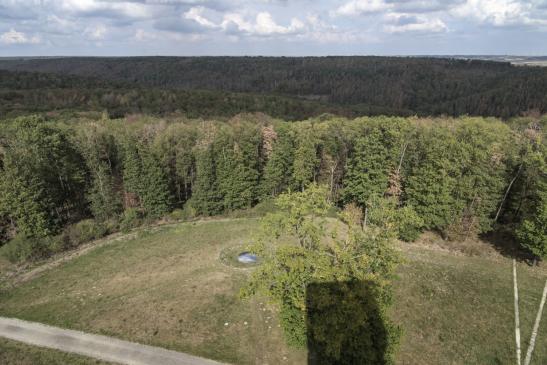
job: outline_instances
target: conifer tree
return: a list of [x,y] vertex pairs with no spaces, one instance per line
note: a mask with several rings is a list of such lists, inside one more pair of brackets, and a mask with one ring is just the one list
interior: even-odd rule
[[91,185],[87,196],[90,203],[90,208],[93,215],[97,220],[102,221],[106,220],[117,215],[121,212],[121,203],[119,195],[115,192],[113,178],[110,168],[103,162],[98,162],[98,163],[93,172],[92,171]]
[[135,198],[137,203],[141,208],[145,214],[153,218],[158,218],[169,211],[171,207],[172,198],[170,192],[167,177],[160,162],[152,152],[150,147],[133,139],[129,138],[124,145],[124,165],[123,174],[125,191],[131,195],[131,199]]
[[27,236],[39,237],[54,233],[65,223],[77,219],[85,214],[85,172],[82,157],[71,143],[65,131],[36,117],[24,117],[17,119],[9,129],[8,133],[10,137],[5,148],[0,177],[0,215],[6,215],[16,222],[17,230]]
[[262,197],[270,197],[275,196],[293,186],[293,175],[294,153],[295,145],[292,131],[287,126],[283,125],[276,129],[277,134],[277,138],[273,145],[272,150],[265,165],[260,188]]
[[541,259],[547,259],[547,177],[544,175],[544,181],[539,184],[538,199],[533,214],[525,219],[518,228],[516,232],[517,237],[522,245],[527,248],[537,257]]
[[220,192],[216,175],[216,166],[212,146],[210,145],[196,152],[196,179],[193,186],[192,203],[198,213],[206,215],[212,215],[221,213],[223,208],[221,191]]
[[383,133],[377,128],[373,128],[364,136],[357,139],[355,146],[354,151],[347,164],[347,170],[344,182],[344,188],[343,195],[346,202],[356,202],[364,208],[367,204],[368,200],[372,197],[383,196],[388,186],[388,176],[393,159],[392,154],[384,142]]
[[99,221],[103,221],[116,216],[121,212],[122,208],[121,198],[115,187],[115,180],[117,175],[114,169],[118,159],[116,142],[114,136],[109,133],[107,129],[97,124],[90,124],[77,129],[77,136],[75,142],[85,161],[89,176],[89,182],[86,196],[89,203],[91,212],[94,218]]
[[411,169],[405,183],[405,199],[407,204],[411,205],[424,221],[424,227],[428,229],[436,229],[444,231],[462,211],[464,207],[463,201],[458,201],[454,196],[457,184],[457,174],[453,171],[456,167],[451,158],[450,153],[455,147],[453,135],[443,129],[432,127],[428,129],[423,129],[415,144]]
[[297,188],[302,190],[310,183],[315,181],[316,176],[320,161],[318,157],[317,148],[317,142],[312,125],[304,124],[297,131],[297,140],[296,149],[294,154],[293,167],[293,179]]
[[125,205],[130,207],[139,206],[142,204],[141,197],[143,193],[143,182],[142,178],[143,174],[143,169],[142,162],[140,158],[135,140],[131,139],[128,139],[123,142],[123,184],[126,196],[126,200]]
[[141,146],[140,153],[142,160],[142,175],[140,199],[147,215],[153,218],[159,218],[171,210],[172,198],[170,192],[167,177],[159,161],[149,149],[148,146]]

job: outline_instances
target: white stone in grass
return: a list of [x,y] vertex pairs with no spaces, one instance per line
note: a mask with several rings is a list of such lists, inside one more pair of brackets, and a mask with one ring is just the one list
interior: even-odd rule
[[224,326],[228,326],[229,324],[230,323],[226,322],[225,321]]

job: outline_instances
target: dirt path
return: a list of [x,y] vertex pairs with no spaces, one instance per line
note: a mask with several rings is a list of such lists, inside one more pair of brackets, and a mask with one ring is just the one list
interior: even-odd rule
[[222,363],[157,347],[148,346],[104,336],[91,334],[49,326],[37,323],[8,318],[0,317],[0,336],[25,343],[83,355],[106,361],[123,364],[142,365],[222,365]]

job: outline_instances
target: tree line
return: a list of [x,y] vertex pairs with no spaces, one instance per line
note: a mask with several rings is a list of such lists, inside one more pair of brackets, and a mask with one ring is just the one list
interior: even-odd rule
[[547,113],[547,69],[539,67],[520,67],[501,62],[439,58],[413,57],[338,57],[136,57],[112,58],[80,57],[0,60],[0,69],[16,71],[28,71],[76,75],[136,86],[174,90],[202,90],[275,95],[312,101],[321,101],[329,104],[373,114],[410,115],[445,115],[458,116],[463,114],[509,118],[530,110],[537,110],[541,113]]
[[[26,245],[24,257],[46,251],[44,237],[63,237],[64,242],[53,241],[55,245],[65,245],[76,225],[93,237],[98,226],[104,231],[129,228],[141,219],[158,219],[174,212],[182,217],[219,214],[252,207],[288,191],[303,191],[311,182],[327,186],[329,202],[339,207],[353,206],[362,213],[361,225],[374,224],[390,219],[406,223],[397,225],[397,235],[403,240],[414,240],[424,229],[440,232],[445,238],[459,240],[503,228],[509,231],[538,258],[546,256],[547,167],[546,163],[545,118],[518,118],[506,123],[493,118],[434,118],[368,117],[354,119],[326,116],[290,123],[260,114],[243,114],[226,121],[196,119],[140,117],[109,119],[106,115],[93,121],[84,118],[66,120],[29,116],[4,121],[0,133],[0,233],[6,246]],[[395,209],[380,209],[387,204]],[[382,211],[394,212],[388,217]]]

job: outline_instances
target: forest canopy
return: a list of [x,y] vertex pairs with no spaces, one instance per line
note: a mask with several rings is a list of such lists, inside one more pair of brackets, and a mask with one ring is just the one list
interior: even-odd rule
[[[547,68],[514,66],[509,63],[473,60],[415,57],[150,57],[108,58],[76,57],[25,59],[0,59],[0,69],[15,71],[27,71],[56,74],[63,78],[69,75],[84,77],[89,80],[79,86],[70,81],[65,83],[63,90],[72,85],[71,91],[55,98],[83,99],[90,105],[116,109],[121,113],[135,111],[154,113],[198,108],[193,104],[201,105],[201,115],[216,116],[221,115],[217,104],[238,106],[230,109],[232,113],[259,111],[289,120],[304,119],[326,111],[345,116],[376,115],[421,116],[444,115],[454,116],[469,115],[507,118],[531,111],[547,113]],[[42,98],[41,102],[47,101],[42,93],[27,88],[23,95],[30,94],[27,98]],[[205,90],[216,95],[190,93]],[[227,94],[231,101],[231,105],[222,101]],[[12,76],[2,73],[0,80]],[[117,85],[105,87],[104,82]],[[313,114],[312,107],[321,109]],[[98,103],[96,99],[109,99]],[[121,84],[126,91],[118,90]],[[49,105],[57,107],[58,101]],[[52,85],[64,84],[55,81]]]
[[0,230],[3,242],[13,245],[29,237],[34,245],[26,253],[47,252],[50,248],[49,237],[63,237],[70,242],[72,226],[79,224],[92,236],[108,230],[128,229],[142,219],[158,219],[174,211],[184,217],[219,214],[252,207],[288,191],[301,191],[311,183],[326,185],[329,200],[339,207],[352,206],[364,214],[364,223],[400,222],[397,234],[402,240],[414,240],[423,229],[437,231],[446,238],[459,240],[501,229],[508,230],[537,257],[545,257],[545,191],[547,175],[545,132],[547,118],[515,118],[508,123],[492,118],[471,117],[439,118],[368,117],[349,119],[330,116],[289,123],[260,114],[243,114],[226,121],[196,119],[139,117],[111,119],[104,115],[91,119],[82,118],[65,120],[55,117],[26,116],[4,121],[0,133]]

